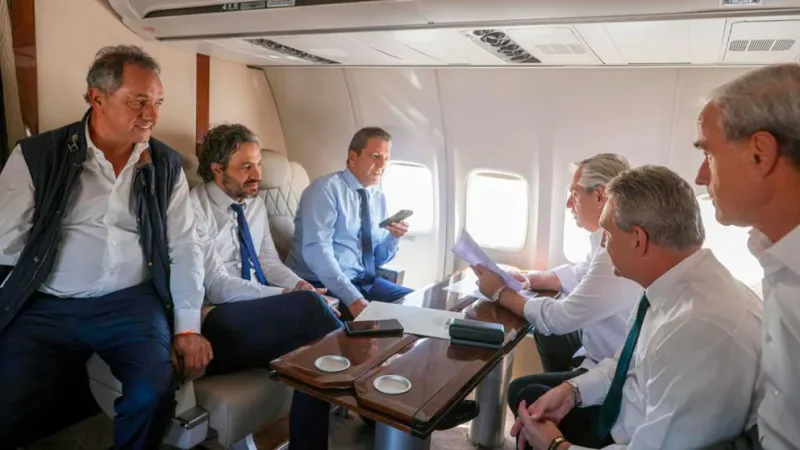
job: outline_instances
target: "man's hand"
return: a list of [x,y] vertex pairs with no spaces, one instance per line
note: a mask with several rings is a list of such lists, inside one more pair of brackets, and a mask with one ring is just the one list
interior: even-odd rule
[[[550,390],[539,398],[539,399],[527,408],[527,413],[534,421],[552,421],[558,424],[565,417],[568,412],[574,408],[574,399],[570,384],[563,383],[558,386]],[[512,433],[516,434],[523,425],[522,419],[518,418],[512,428]]]
[[513,270],[509,270],[507,273],[522,284],[523,289],[530,289],[531,285],[527,275],[521,272]]
[[397,222],[390,224],[386,226],[386,230],[390,232],[393,237],[399,238],[403,237],[408,231],[408,221],[400,221],[402,222]]
[[488,298],[491,298],[497,290],[504,285],[504,283],[501,277],[485,267],[480,265],[470,266],[478,278],[476,283],[481,293]]
[[354,318],[358,316],[367,306],[369,304],[364,298],[360,298],[353,302],[353,303],[347,307]]
[[306,281],[302,280],[296,284],[294,291],[306,290],[309,291],[314,291],[321,295],[327,294],[327,288],[316,288],[311,284]]
[[324,296],[323,294],[323,297],[326,303],[329,308],[334,314],[337,318],[342,316],[338,310],[337,305],[338,300],[332,297]]
[[173,364],[177,370],[182,370],[184,376],[190,378],[199,375],[207,366],[213,358],[213,353],[210,342],[199,334],[195,333],[175,335],[173,342]]
[[[516,437],[519,433],[518,450],[524,450],[526,444],[531,446],[535,450],[547,450],[551,443],[558,437],[562,436],[555,423],[551,421],[538,421],[529,416],[526,403],[523,399],[519,406],[518,415],[518,421],[522,426],[512,428],[511,434]],[[566,442],[560,445],[558,449],[568,449],[571,445]]]

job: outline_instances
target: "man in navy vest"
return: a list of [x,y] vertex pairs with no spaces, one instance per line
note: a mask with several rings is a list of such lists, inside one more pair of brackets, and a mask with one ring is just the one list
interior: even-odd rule
[[86,101],[92,106],[82,121],[19,142],[0,177],[0,264],[2,285],[0,297],[0,448],[16,448],[56,430],[71,405],[62,402],[69,387],[65,380],[85,375],[85,362],[96,351],[122,383],[123,396],[115,402],[114,439],[116,449],[157,449],[174,408],[173,361],[189,376],[202,370],[212,358],[211,346],[200,334],[200,312],[204,293],[201,249],[197,241],[188,188],[177,152],[151,137],[163,96],[158,63],[136,46],[119,46],[100,49],[88,73]]

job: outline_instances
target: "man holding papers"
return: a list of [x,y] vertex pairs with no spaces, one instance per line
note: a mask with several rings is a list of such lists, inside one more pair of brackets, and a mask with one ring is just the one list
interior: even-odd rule
[[762,396],[760,366],[762,301],[731,274],[708,249],[701,249],[705,236],[698,203],[692,187],[678,175],[665,167],[645,166],[624,173],[610,182],[606,190],[609,198],[600,221],[607,235],[605,246],[612,261],[614,273],[635,281],[646,288],[635,310],[624,345],[612,358],[603,359],[595,368],[554,388],[540,385],[529,386],[520,395],[523,400],[516,409],[519,418],[511,431],[518,440],[518,448],[532,448],[536,450],[593,448],[682,450],[702,447],[737,435],[755,422],[758,403]]
[[[525,318],[534,326],[537,345],[545,373],[523,377],[514,381],[509,388],[509,403],[514,411],[519,403],[519,392],[530,384],[542,384],[554,386],[585,371],[604,358],[611,357],[624,342],[628,317],[641,296],[642,287],[630,280],[615,276],[608,253],[601,246],[603,231],[600,227],[600,215],[606,202],[606,186],[613,178],[629,168],[628,160],[617,154],[599,154],[577,163],[569,190],[567,205],[572,211],[577,224],[591,233],[591,254],[587,261],[574,265],[564,265],[547,272],[535,272],[519,278],[525,287],[537,290],[560,291],[567,295],[561,299],[545,297],[527,298],[511,289],[503,289],[506,285],[497,274],[480,269],[476,270],[481,292],[489,298],[496,295],[501,304]],[[575,369],[572,364],[573,355],[583,346],[586,352],[586,357],[579,368]]]

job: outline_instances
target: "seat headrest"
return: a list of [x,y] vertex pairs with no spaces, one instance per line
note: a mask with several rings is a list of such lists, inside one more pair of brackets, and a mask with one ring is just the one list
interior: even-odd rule
[[198,158],[194,155],[188,155],[180,153],[182,160],[183,169],[188,183],[190,188],[192,188],[198,185],[203,183],[202,178],[198,175],[197,171],[199,164]]
[[271,150],[261,149],[262,161],[262,169],[260,189],[273,189],[285,186],[290,182],[292,173],[289,161],[285,155]]

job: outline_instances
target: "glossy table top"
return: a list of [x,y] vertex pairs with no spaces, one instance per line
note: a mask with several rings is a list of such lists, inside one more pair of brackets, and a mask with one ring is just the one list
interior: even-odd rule
[[[464,311],[467,318],[504,324],[506,341],[500,350],[450,344],[448,340],[407,335],[400,336],[356,337],[347,336],[344,330],[337,330],[318,341],[289,353],[272,362],[275,378],[297,389],[420,437],[427,436],[450,408],[465,398],[506,353],[511,351],[530,329],[530,324],[499,305],[471,296],[448,291],[446,287],[463,279],[474,279],[474,274],[468,269],[430,286],[416,291],[399,302],[403,304],[443,310]],[[397,395],[387,395],[374,388],[373,382],[379,375],[404,375],[412,384],[410,391]],[[324,355],[343,355],[351,361],[351,366],[343,372],[328,373],[315,369],[314,360]]]

